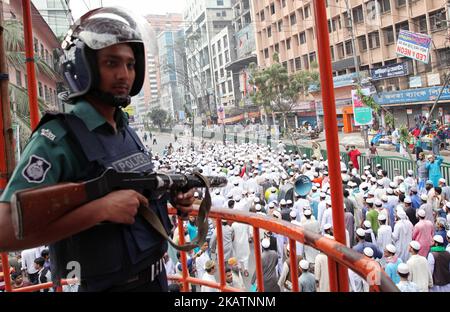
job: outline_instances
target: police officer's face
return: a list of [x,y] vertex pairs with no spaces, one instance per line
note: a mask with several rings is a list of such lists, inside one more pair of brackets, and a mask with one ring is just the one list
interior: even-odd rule
[[98,51],[97,55],[100,75],[100,90],[104,92],[113,94],[115,96],[128,96],[135,80],[135,57],[132,48],[126,44],[117,44]]

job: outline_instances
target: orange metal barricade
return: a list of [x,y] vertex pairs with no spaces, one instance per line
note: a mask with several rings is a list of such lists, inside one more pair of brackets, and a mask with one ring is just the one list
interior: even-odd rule
[[[169,280],[181,283],[183,292],[189,291],[190,284],[207,286],[225,292],[231,292],[244,291],[226,286],[222,231],[222,219],[231,222],[238,222],[248,224],[253,227],[253,234],[257,291],[264,291],[263,271],[261,262],[260,229],[266,230],[283,235],[288,238],[290,249],[290,268],[291,276],[297,276],[298,268],[296,261],[296,241],[321,251],[334,261],[352,270],[370,283],[370,290],[377,292],[394,292],[399,290],[375,261],[367,258],[363,255],[333,240],[305,230],[301,227],[288,222],[261,215],[228,209],[222,209],[212,208],[210,214],[210,218],[216,219],[219,278],[219,283],[210,282],[189,276],[186,252],[181,252],[182,276],[168,276]],[[5,291],[28,292],[54,287],[52,283],[38,285],[12,290],[9,274],[5,274]],[[178,232],[184,234],[183,220],[178,216]],[[2,254],[3,269],[9,267],[7,254]],[[292,277],[293,291],[298,291],[298,280]],[[330,283],[338,284],[335,274],[330,274]],[[190,215],[198,215],[198,206],[190,210]],[[184,235],[179,235],[180,245],[185,243]],[[177,211],[173,208],[169,208],[169,213],[175,216]],[[69,281],[63,280],[61,285],[67,285]]]

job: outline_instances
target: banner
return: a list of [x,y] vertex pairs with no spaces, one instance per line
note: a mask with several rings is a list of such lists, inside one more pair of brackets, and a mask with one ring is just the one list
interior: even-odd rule
[[[355,123],[356,126],[372,125],[373,124],[373,120],[372,109],[366,106],[359,97],[357,93],[357,90],[352,90],[352,97],[353,111]],[[362,89],[362,93],[366,96],[370,96],[370,89]]]
[[400,30],[398,38],[396,51],[398,55],[404,56],[413,59],[420,61],[426,64],[430,63],[429,62],[429,50],[431,43],[431,37],[427,35],[416,33],[411,32],[404,30]]
[[407,62],[402,63],[398,64],[393,64],[373,69],[371,69],[371,77],[373,81],[397,77],[401,77],[404,76],[409,75],[409,66]]

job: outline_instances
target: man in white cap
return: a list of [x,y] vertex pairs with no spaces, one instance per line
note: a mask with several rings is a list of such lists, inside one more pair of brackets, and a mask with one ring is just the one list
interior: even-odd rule
[[[318,221],[313,219],[312,212],[310,209],[306,209],[304,212],[305,221],[301,224],[305,230],[306,230],[313,233],[319,234],[320,232],[320,227]],[[315,260],[316,257],[319,252],[311,246],[305,245],[304,248],[304,256],[305,260],[306,260],[314,266]]]
[[396,256],[396,249],[394,245],[390,244],[388,244],[384,250],[384,257],[383,259],[385,264],[385,268],[384,269],[386,273],[396,285],[400,280],[400,278],[397,272],[398,264],[403,263],[401,259]]
[[[285,260],[283,263],[281,274],[279,275],[278,284],[282,292],[291,291],[292,289],[292,278],[294,278],[291,271],[290,270],[290,246],[288,243],[286,246],[286,253]],[[296,257],[296,262],[300,261],[301,257],[302,258],[301,254],[297,254]]]
[[421,246],[419,253],[420,256],[426,257],[431,247],[433,241],[433,237],[435,232],[434,225],[430,220],[426,220],[426,213],[424,209],[419,209],[417,213],[419,218],[419,221],[414,227],[412,236],[413,240],[419,242]]
[[235,238],[233,242],[234,257],[236,257],[245,277],[248,277],[249,273],[248,274],[249,263],[250,249],[249,244],[252,238],[252,230],[250,225],[242,223],[233,222],[231,226],[234,232],[234,236]]
[[352,249],[360,253],[364,253],[363,252],[366,247],[370,247],[373,250],[375,258],[380,259],[383,257],[383,254],[377,246],[373,243],[368,242],[365,240],[366,234],[365,230],[361,228],[357,228],[356,233],[357,243]]
[[433,223],[434,223],[434,219],[433,208],[431,202],[428,202],[428,195],[426,194],[421,194],[420,199],[421,197],[421,203],[422,203],[419,209],[420,209],[424,210],[426,214],[425,219]]
[[331,199],[327,199],[326,202],[326,209],[323,214],[321,224],[320,224],[322,232],[324,232],[324,228],[325,224],[329,224],[333,225],[332,214],[332,207]]
[[408,260],[409,256],[408,250],[410,241],[412,240],[412,234],[414,226],[412,224],[409,220],[406,214],[403,210],[399,210],[397,213],[396,221],[393,232],[392,237],[394,242],[397,249],[397,255],[401,258],[404,263]]
[[[264,289],[265,292],[280,292],[280,288],[278,284],[278,274],[277,272],[278,256],[276,252],[270,249],[270,241],[268,238],[264,238],[261,243],[262,250],[261,259],[263,273]],[[256,279],[256,271],[252,279],[252,283],[255,283]]]
[[[233,257],[233,242],[235,238],[235,236],[233,228],[229,225],[227,220],[222,220],[222,230],[223,244],[224,260],[227,262],[229,258]],[[217,228],[215,228],[212,235],[210,239],[210,247],[211,253],[215,253],[215,256],[217,256]]]
[[366,234],[365,239],[367,242],[376,243],[375,235],[372,228],[370,221],[367,220],[363,222],[362,228],[364,229]]
[[326,209],[326,200],[327,196],[325,192],[321,192],[323,193],[320,193],[320,200],[318,204],[318,214],[317,221],[318,221],[320,225],[323,217],[323,214]]
[[441,187],[442,191],[442,195],[446,201],[450,201],[450,188],[447,184],[446,180],[444,178],[440,178],[442,179],[439,179],[439,186]]
[[417,211],[412,206],[412,201],[410,197],[406,197],[404,201],[404,208],[406,215],[407,213],[408,218],[414,226],[418,221],[417,216],[416,217]]
[[316,256],[315,261],[314,273],[317,286],[317,291],[320,292],[330,292],[329,272],[328,263],[328,256],[321,252]]
[[387,245],[392,243],[392,228],[386,224],[387,222],[387,216],[384,214],[378,214],[378,219],[380,226],[378,230],[377,241],[377,245],[380,250],[385,250],[385,249]]
[[[208,260],[205,264],[205,272],[202,277],[203,280],[216,283],[217,282],[215,277],[216,269],[216,265],[215,261],[211,260]],[[206,286],[201,286],[201,292],[218,292],[218,289]]]
[[301,275],[298,279],[299,291],[302,292],[316,292],[316,281],[314,276],[310,271],[310,263],[306,260],[301,260],[299,264],[299,269],[301,273]]
[[431,290],[433,292],[450,292],[450,254],[445,250],[443,237],[440,235],[436,235],[433,237],[434,245],[428,255],[428,263],[431,273],[433,277],[433,286]]
[[225,198],[222,194],[221,196],[221,191],[220,189],[216,189],[211,199],[212,205],[212,207],[219,208],[225,208],[226,199]]
[[414,171],[410,169],[407,172],[407,177],[406,177],[404,182],[407,187],[407,190],[409,190],[413,187],[417,187],[417,182],[415,178],[414,177]]
[[405,263],[401,263],[400,265],[399,263],[397,270],[400,277],[400,282],[395,285],[399,288],[400,292],[418,292],[419,290],[416,284],[415,283],[408,280],[410,272],[409,269],[408,265]]
[[410,241],[409,251],[411,255],[407,263],[410,273],[409,280],[416,284],[420,292],[428,292],[433,286],[433,280],[431,272],[429,268],[427,259],[419,254],[421,247],[420,243],[416,241]]

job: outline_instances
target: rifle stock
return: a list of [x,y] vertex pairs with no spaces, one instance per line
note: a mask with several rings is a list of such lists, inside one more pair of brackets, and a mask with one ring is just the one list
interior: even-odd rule
[[23,190],[14,193],[11,199],[11,205],[12,221],[16,237],[22,239],[29,235],[43,229],[47,225],[57,220],[69,212],[85,204],[90,201],[86,189],[85,183],[62,183],[55,185]]

